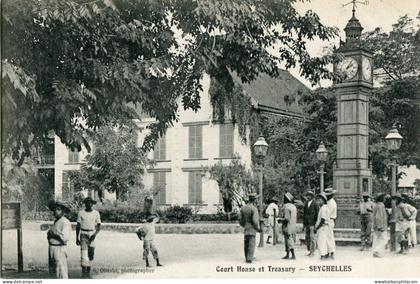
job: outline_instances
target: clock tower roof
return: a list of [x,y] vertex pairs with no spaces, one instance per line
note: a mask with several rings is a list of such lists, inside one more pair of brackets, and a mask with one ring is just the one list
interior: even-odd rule
[[360,23],[358,19],[355,16],[353,12],[353,15],[351,19],[348,22],[344,30],[345,30],[346,34],[346,42],[354,41],[359,40],[362,32],[363,28]]

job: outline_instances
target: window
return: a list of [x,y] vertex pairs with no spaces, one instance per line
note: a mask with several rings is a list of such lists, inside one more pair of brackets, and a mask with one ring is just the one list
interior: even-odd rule
[[79,151],[75,150],[70,150],[69,153],[69,163],[79,163]]
[[163,136],[157,142],[154,148],[154,159],[157,160],[165,160],[166,158],[166,138],[167,137]]
[[65,200],[69,201],[73,200],[74,194],[74,186],[72,182],[71,181],[69,173],[72,171],[63,171],[62,174],[62,196],[63,200]]
[[166,172],[154,172],[153,175],[153,185],[155,189],[159,189],[158,193],[155,200],[158,205],[166,204]]
[[200,125],[196,125],[192,126],[189,126],[189,158],[202,158],[202,126]]
[[189,176],[189,189],[188,202],[191,204],[197,204],[202,203],[202,176],[200,171],[199,171],[188,172]]
[[219,153],[220,157],[232,157],[233,155],[233,125],[231,124],[221,124],[220,127],[220,140]]

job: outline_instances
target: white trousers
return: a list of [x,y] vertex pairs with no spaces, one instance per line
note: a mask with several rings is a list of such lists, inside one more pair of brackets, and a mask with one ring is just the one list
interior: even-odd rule
[[329,231],[329,232],[327,240],[328,252],[330,253],[334,253],[336,248],[334,234],[335,221],[332,219],[331,218],[328,225]]
[[416,220],[410,220],[409,223],[409,229],[410,231],[408,237],[409,244],[416,245],[417,245],[416,227],[417,223],[416,224]]
[[328,241],[330,233],[330,229],[328,225],[322,225],[317,231],[317,246],[319,250],[321,256],[327,255],[329,252],[328,245]]
[[68,274],[67,253],[66,246],[54,246],[50,245],[49,248],[49,269],[50,273],[55,273],[57,279],[66,279],[68,278]]
[[374,254],[378,254],[380,256],[384,254],[386,250],[386,246],[388,241],[388,236],[387,231],[383,231],[383,232],[374,230],[376,231],[373,231],[373,241],[372,246],[373,252]]

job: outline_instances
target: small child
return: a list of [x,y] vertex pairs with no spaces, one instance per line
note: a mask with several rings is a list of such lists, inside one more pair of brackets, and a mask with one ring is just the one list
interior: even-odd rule
[[139,239],[143,241],[143,258],[146,263],[146,267],[150,267],[148,258],[149,252],[150,250],[153,256],[156,261],[156,266],[162,266],[159,260],[158,252],[155,246],[153,241],[155,233],[155,224],[160,220],[157,216],[152,214],[145,219],[141,221],[142,225],[137,229],[136,233]]

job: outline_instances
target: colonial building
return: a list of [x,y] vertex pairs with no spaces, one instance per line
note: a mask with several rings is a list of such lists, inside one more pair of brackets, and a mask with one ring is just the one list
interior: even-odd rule
[[[219,162],[228,163],[237,155],[247,167],[251,166],[251,145],[244,143],[239,134],[237,126],[228,121],[222,124],[214,122],[212,108],[208,91],[210,83],[209,76],[205,75],[202,80],[203,90],[201,97],[201,109],[196,111],[179,109],[179,119],[156,144],[154,150],[149,153],[149,158],[155,160],[155,166],[149,169],[144,178],[145,188],[160,188],[159,192],[156,197],[156,203],[163,206],[176,204],[194,207],[201,213],[213,212],[220,203],[220,196],[217,184],[205,174],[205,169]],[[292,96],[297,93],[308,92],[308,88],[287,72],[283,71],[279,79],[274,79],[264,75],[249,84],[243,84],[243,89],[252,99],[253,105],[257,110],[270,115],[279,115],[304,119],[305,116],[300,105],[296,102],[285,104],[285,96]],[[80,153],[70,151],[55,137],[55,160],[55,195],[64,199],[71,199],[74,193],[68,174],[71,171],[78,170],[87,152],[83,149]],[[154,120],[148,118],[143,118],[139,126],[145,126]],[[142,142],[145,133],[139,134],[139,146]],[[107,194],[105,198],[115,198],[115,196]]]

